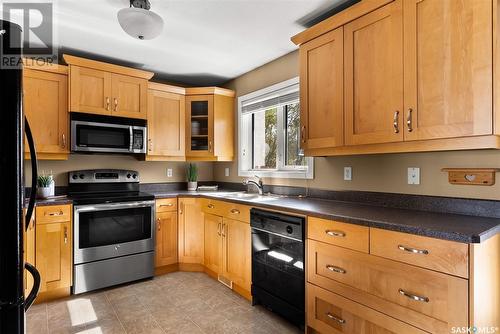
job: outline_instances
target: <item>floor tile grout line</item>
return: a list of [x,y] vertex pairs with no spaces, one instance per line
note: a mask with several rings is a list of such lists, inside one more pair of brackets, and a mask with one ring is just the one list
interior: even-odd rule
[[127,331],[116,311],[116,310],[112,304],[109,298],[108,297],[106,292],[104,292],[104,297],[105,297],[108,304],[111,308],[117,319],[124,333],[127,333]]

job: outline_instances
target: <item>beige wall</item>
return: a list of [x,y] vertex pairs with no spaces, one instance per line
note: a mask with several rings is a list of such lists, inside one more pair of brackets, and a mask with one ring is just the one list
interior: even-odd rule
[[[62,186],[67,185],[67,171],[89,169],[127,169],[139,171],[142,184],[143,183],[181,182],[186,181],[186,163],[182,162],[153,162],[137,161],[133,156],[105,155],[70,155],[69,161],[39,161],[39,170],[47,172],[52,171],[55,177],[56,186]],[[213,163],[197,163],[199,171],[199,181],[209,181],[213,180]],[[27,160],[25,171],[28,176],[31,171],[31,165]],[[167,178],[167,168],[173,168],[173,177]],[[30,186],[30,178],[26,177],[27,186]]]
[[[320,158],[315,158],[315,173],[313,180],[282,179],[263,179],[266,184],[301,186],[322,189],[373,191],[446,196],[491,199],[500,200],[500,183],[493,186],[464,186],[450,185],[447,181],[447,174],[439,170],[445,167],[500,167],[500,151],[486,150],[482,151],[465,151],[376,155]],[[294,77],[298,75],[298,52],[293,52],[278,59],[241,76],[228,83],[226,87],[236,90],[238,97],[257,90]],[[218,163],[214,165],[214,176],[216,181],[239,182],[243,179],[237,176],[237,162],[229,163]],[[421,185],[407,185],[407,167],[420,167],[421,179]],[[347,181],[343,180],[343,166],[353,166],[353,181]],[[224,177],[224,171],[226,167],[230,167],[230,177]]]

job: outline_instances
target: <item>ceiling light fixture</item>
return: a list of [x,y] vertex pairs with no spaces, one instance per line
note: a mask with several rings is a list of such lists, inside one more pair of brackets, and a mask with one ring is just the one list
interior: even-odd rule
[[120,25],[127,34],[135,38],[142,40],[147,40],[155,38],[162,32],[164,23],[162,18],[154,12],[150,11],[151,5],[149,0],[130,0],[130,7],[122,9],[118,12],[117,17]]

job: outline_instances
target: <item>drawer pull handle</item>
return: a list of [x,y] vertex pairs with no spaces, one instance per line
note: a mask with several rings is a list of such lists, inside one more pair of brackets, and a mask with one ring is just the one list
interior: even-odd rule
[[326,268],[331,271],[334,272],[344,274],[346,274],[346,270],[345,270],[342,268],[336,266],[330,265],[326,265]]
[[240,214],[240,211],[237,209],[231,209],[231,211],[230,212],[234,214]]
[[417,254],[421,254],[425,255],[429,254],[429,251],[424,249],[418,249],[401,245],[398,245],[398,249],[399,249],[406,252]]
[[212,204],[208,204],[208,206],[206,206],[210,209],[212,209],[216,207]]
[[335,237],[345,237],[346,235],[346,233],[341,231],[327,230],[326,229],[325,233],[330,236]]
[[346,322],[345,320],[332,314],[329,311],[328,313],[327,311],[326,316],[329,318],[335,321],[340,324],[345,324]]
[[429,298],[428,297],[424,297],[409,293],[403,290],[404,289],[398,289],[399,293],[404,296],[413,300],[421,302],[429,302]]
[[167,203],[169,204],[161,204],[160,207],[170,207],[174,205],[171,203]]
[[64,214],[62,210],[58,212],[54,212],[50,213],[45,212],[45,216],[62,216]]

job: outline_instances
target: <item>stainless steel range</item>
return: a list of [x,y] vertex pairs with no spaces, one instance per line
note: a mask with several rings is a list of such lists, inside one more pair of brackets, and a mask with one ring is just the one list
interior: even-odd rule
[[154,273],[154,207],[154,195],[139,192],[139,175],[137,171],[117,170],[85,170],[69,172],[69,187],[68,192],[74,203],[74,293],[76,294],[144,278],[152,277]]

